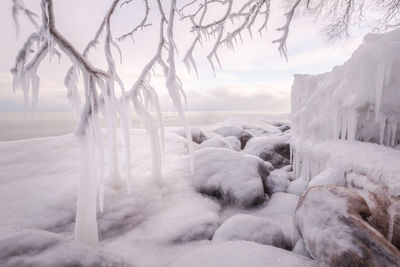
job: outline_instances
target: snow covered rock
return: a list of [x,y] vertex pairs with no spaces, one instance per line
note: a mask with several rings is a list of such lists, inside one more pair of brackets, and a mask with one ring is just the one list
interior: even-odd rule
[[280,192],[272,195],[268,201],[261,207],[256,210],[251,212],[252,215],[264,217],[273,222],[277,224],[282,230],[285,237],[287,247],[293,247],[299,239],[300,237],[297,230],[294,219],[295,211],[298,203],[299,197],[296,195]]
[[275,171],[274,169],[266,179],[266,186],[268,194],[271,194],[279,192],[284,192],[287,190],[289,183],[289,175],[285,172],[283,170],[277,169]]
[[400,266],[400,252],[391,244],[381,234],[368,224],[365,219],[372,214],[364,199],[356,193],[348,188],[329,185],[312,187],[306,192],[300,200],[295,215],[297,226],[301,233],[307,249],[312,257],[324,266]]
[[0,265],[3,267],[19,267],[38,266],[42,267],[65,266],[116,266],[123,267],[134,266],[119,256],[106,253],[77,242],[68,240],[56,234],[40,230],[16,230],[6,231],[3,229],[0,233]]
[[287,188],[286,192],[300,196],[306,191],[307,187],[307,181],[301,177],[300,177],[295,180],[290,182]]
[[201,247],[185,255],[176,261],[171,267],[220,267],[224,266],[235,267],[242,267],[246,266],[257,267],[294,267],[303,266],[301,267],[317,266],[313,260],[285,250],[271,246],[267,246],[247,241],[231,241],[229,242],[219,243]]
[[384,236],[388,236],[391,230],[389,226],[390,222],[390,213],[388,212],[390,207],[394,202],[398,201],[398,198],[392,197],[388,192],[388,188],[384,185],[377,183],[364,174],[352,171],[345,173],[345,180],[347,187],[358,193],[365,200],[371,211],[371,216],[368,217],[368,222],[378,231]]
[[199,145],[198,148],[199,149],[208,147],[223,148],[229,149],[233,149],[232,146],[222,137],[216,136],[206,140]]
[[332,168],[327,168],[316,176],[309,182],[308,187],[314,186],[325,185],[335,185],[344,186],[345,184],[345,180],[343,171],[338,170],[340,169]]
[[[207,138],[203,131],[200,128],[191,126],[190,128],[192,139],[192,141],[198,144],[200,144],[206,140],[207,140]],[[175,132],[179,135],[185,138],[186,138],[186,133],[184,128],[182,127]]]
[[261,136],[250,139],[243,151],[244,153],[260,157],[262,159],[269,162],[276,168],[280,168],[290,163],[290,147],[289,143],[290,135],[276,135],[272,136]]
[[284,236],[282,231],[280,227],[275,223],[265,218],[251,215],[243,214],[238,214],[231,217],[224,222],[216,231],[213,237],[212,241],[218,243],[222,242],[239,240],[248,241],[281,248],[286,248]]
[[392,204],[388,209],[389,218],[389,222],[388,229],[389,229],[387,237],[388,240],[399,249],[400,249],[400,201]]
[[294,247],[292,251],[293,252],[306,257],[310,257],[310,255],[305,246],[304,241],[303,239],[299,239]]
[[236,151],[240,151],[241,149],[241,144],[240,140],[237,137],[233,136],[228,136],[224,138],[226,142],[227,142],[231,145],[232,149]]
[[265,194],[264,183],[266,178],[269,174],[267,167],[262,160],[256,157],[226,149],[218,148],[206,148],[194,152],[194,170],[192,182],[196,190],[202,193],[213,196],[219,199],[224,203],[228,203],[237,204],[241,206],[248,207],[263,203],[265,199]]
[[224,137],[233,136],[239,139],[241,144],[241,149],[245,149],[244,148],[249,140],[253,137],[249,132],[241,128],[233,126],[223,126],[214,130],[214,132]]

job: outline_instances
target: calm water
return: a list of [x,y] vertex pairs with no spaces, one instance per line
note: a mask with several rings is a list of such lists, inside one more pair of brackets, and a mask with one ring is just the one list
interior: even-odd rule
[[[35,138],[39,137],[56,136],[72,133],[77,125],[77,121],[73,118],[72,113],[65,112],[55,112],[51,113],[39,112],[34,114],[14,113],[0,113],[0,141],[5,141],[14,140]],[[207,125],[222,121],[230,117],[244,119],[259,119],[283,121],[287,121],[289,117],[285,114],[274,114],[263,112],[256,112],[252,111],[248,112],[212,111],[187,111],[186,116],[191,125]],[[165,126],[179,126],[180,124],[174,113],[170,112],[163,113],[164,119]],[[135,114],[132,119],[132,127],[137,128],[142,127],[141,121]]]

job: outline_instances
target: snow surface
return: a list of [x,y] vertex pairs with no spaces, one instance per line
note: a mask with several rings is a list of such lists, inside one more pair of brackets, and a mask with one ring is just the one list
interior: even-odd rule
[[206,148],[194,152],[194,173],[192,181],[195,188],[200,192],[219,198],[225,203],[231,203],[247,207],[263,203],[265,199],[264,185],[263,184],[268,173],[267,167],[261,159],[254,156],[250,156],[236,151],[220,148]]
[[278,266],[283,267],[293,267],[300,266],[304,267],[311,266],[318,266],[315,262],[310,259],[288,251],[271,246],[267,246],[247,241],[231,241],[200,248],[184,256],[174,263],[171,267],[205,267],[219,267],[223,266],[236,267],[242,267],[246,266],[257,267],[274,267]]
[[286,246],[283,233],[280,227],[275,223],[265,218],[251,215],[243,214],[238,214],[231,217],[224,222],[216,231],[212,239],[213,242],[220,243],[222,242],[239,240],[248,241],[281,248],[286,248]]
[[[162,186],[157,186],[155,181],[151,179],[152,171],[150,140],[145,130],[131,129],[130,134],[131,166],[130,193],[125,186],[118,189],[112,186],[112,177],[105,176],[103,213],[98,206],[97,219],[99,238],[99,253],[113,254],[122,257],[124,262],[137,266],[157,266],[164,267],[169,266],[178,258],[198,248],[211,246],[214,233],[227,218],[225,209],[233,216],[246,210],[256,216],[263,217],[281,227],[287,246],[292,245],[287,240],[294,230],[293,221],[293,214],[298,197],[288,194],[279,201],[279,193],[272,195],[272,202],[247,210],[240,206],[223,206],[218,200],[198,193],[192,185],[194,175],[190,171],[185,139],[170,130],[165,133],[166,141],[164,151]],[[8,234],[1,234],[0,238],[8,236],[16,230],[35,229],[29,244],[32,249],[39,251],[43,240],[54,238],[68,244],[73,244],[76,209],[76,201],[80,169],[79,163],[80,155],[79,145],[76,136],[72,135],[6,142],[0,142],[0,229]],[[254,189],[264,200],[264,188],[257,164],[261,163],[267,168],[271,168],[269,164],[256,157],[233,151],[219,148],[206,148],[198,151],[210,150],[223,150],[238,161],[231,161],[227,157],[225,172],[231,168],[231,179],[242,179],[241,175],[245,174],[251,185],[254,181]],[[117,156],[123,159],[125,153],[123,136],[117,135],[116,142]],[[37,260],[44,266],[53,259],[44,249],[39,255],[31,258]],[[74,250],[64,255],[66,261],[75,262]],[[273,130],[278,128],[262,121],[254,123]],[[211,129],[225,125],[221,123],[203,129],[208,137]],[[242,127],[243,122],[230,121],[227,125]],[[252,186],[239,189],[253,195]],[[126,176],[127,168],[120,168],[121,176]],[[108,169],[108,161],[104,161],[102,168]],[[4,265],[5,258],[0,258],[0,266]],[[107,149],[108,139],[104,136],[104,143]],[[238,162],[247,167],[239,169]]]

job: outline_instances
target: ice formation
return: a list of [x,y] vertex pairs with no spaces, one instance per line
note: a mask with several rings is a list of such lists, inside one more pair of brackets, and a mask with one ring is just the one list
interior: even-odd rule
[[292,136],[293,161],[296,175],[302,177],[307,181],[323,170],[310,156],[313,145],[325,141],[338,140],[361,141],[377,143],[387,146],[394,147],[400,143],[400,111],[399,107],[400,101],[400,79],[398,75],[400,68],[400,29],[383,34],[370,34],[366,35],[362,44],[353,54],[351,58],[341,66],[335,66],[331,72],[315,75],[296,75],[292,89],[291,104]]

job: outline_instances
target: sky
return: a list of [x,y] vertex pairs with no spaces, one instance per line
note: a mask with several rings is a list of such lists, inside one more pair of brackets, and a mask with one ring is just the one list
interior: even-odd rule
[[[300,16],[294,18],[288,41],[289,62],[281,58],[276,45],[271,42],[281,34],[274,30],[284,23],[284,7],[274,4],[267,32],[261,37],[255,34],[252,39],[245,33],[243,44],[238,44],[234,51],[221,48],[219,54],[222,64],[222,69],[217,69],[215,77],[206,57],[211,44],[206,42],[203,48],[194,53],[199,71],[199,78],[193,73],[189,73],[181,60],[193,38],[188,25],[178,21],[175,33],[179,52],[177,70],[188,99],[186,110],[195,111],[261,111],[283,113],[290,111],[290,93],[294,73],[315,74],[330,71],[334,65],[343,64],[362,41],[362,34],[354,35],[350,38],[333,42],[326,39],[317,23]],[[14,93],[12,89],[12,76],[9,70],[12,68],[16,54],[26,38],[33,29],[25,19],[21,18],[21,31],[17,38],[11,14],[11,0],[0,1],[0,35],[2,39],[0,53],[0,112],[21,112],[25,110],[22,92],[18,91]],[[60,32],[68,38],[78,50],[82,51],[86,44],[93,36],[111,0],[56,0],[55,5],[56,25]],[[66,89],[63,84],[65,74],[71,63],[63,54],[60,60],[46,58],[39,69],[40,80],[39,102],[34,110],[38,112],[71,111],[66,95]],[[128,89],[133,84],[141,69],[151,57],[157,43],[157,22],[154,25],[135,35],[135,43],[128,39],[119,43],[122,49],[123,57],[122,64],[118,64],[117,68]],[[143,7],[138,0],[118,10],[112,23],[115,37],[127,32],[141,18]],[[168,111],[172,110],[172,103],[168,96],[162,75],[157,70],[152,82],[160,96],[160,102],[163,110]],[[101,44],[96,51],[91,53],[90,58],[95,66],[104,66]],[[39,0],[28,0],[25,4],[37,12]]]

